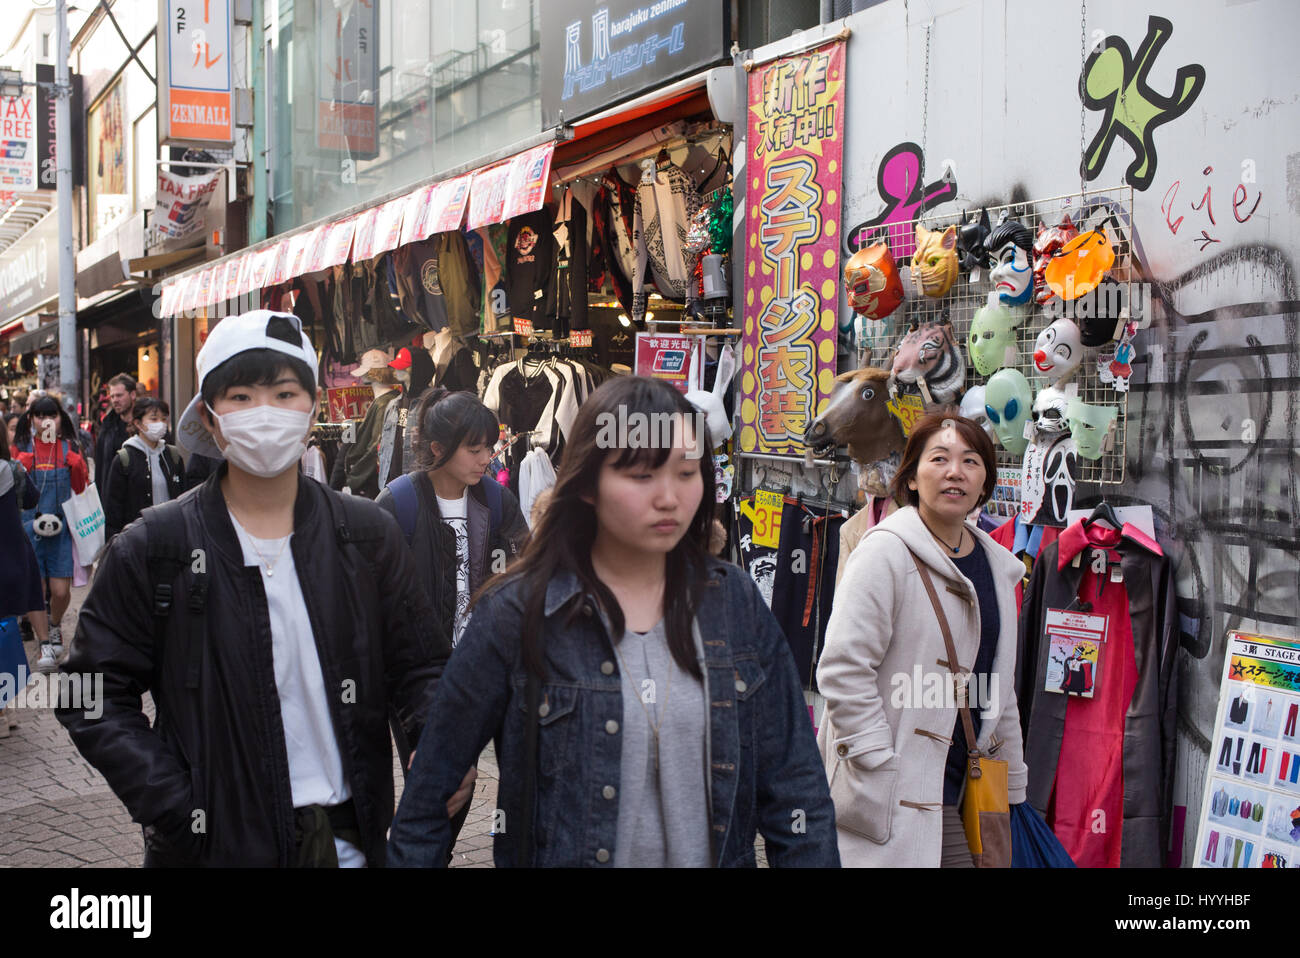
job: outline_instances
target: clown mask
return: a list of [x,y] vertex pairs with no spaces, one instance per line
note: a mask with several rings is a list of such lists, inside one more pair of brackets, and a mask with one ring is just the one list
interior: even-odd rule
[[847,262],[844,269],[844,279],[847,296],[851,308],[866,319],[879,320],[889,315],[900,305],[904,298],[903,284],[894,260],[886,244],[881,243],[865,247],[857,251]]
[[991,304],[980,308],[974,315],[968,336],[968,351],[973,364],[980,375],[986,377],[1003,367],[1014,366],[1019,356],[1016,341],[1016,331],[1017,319],[1005,305]]
[[986,243],[991,255],[992,264],[990,279],[1000,302],[1010,306],[1020,306],[1030,303],[1034,290],[1034,277],[1031,258],[1032,236],[1028,228],[1016,221],[1008,221],[999,225],[990,235]]
[[1024,436],[1024,427],[1030,416],[1032,395],[1028,381],[1017,369],[1000,369],[990,378],[985,388],[985,410],[1001,446],[1016,457],[1022,455],[1029,442]]
[[1034,400],[1032,411],[1035,429],[1038,433],[1049,436],[1053,436],[1063,433],[1069,428],[1068,415],[1068,407],[1070,399],[1061,389],[1054,385],[1041,388]]
[[985,388],[982,384],[968,389],[962,398],[959,411],[961,416],[977,423],[996,443],[996,435],[985,409]]
[[951,226],[943,231],[930,231],[918,224],[916,228],[916,249],[912,262],[913,279],[927,297],[938,298],[946,294],[955,282],[958,272],[958,261],[956,251],[956,226]]
[[1116,419],[1118,411],[1116,406],[1098,406],[1086,404],[1077,399],[1070,399],[1067,411],[1071,434],[1077,447],[1078,454],[1084,458],[1095,460],[1101,457],[1103,444]]
[[1082,360],[1081,334],[1076,324],[1067,317],[1053,322],[1039,333],[1036,339],[1033,361],[1038,376],[1054,383],[1063,381],[1071,376],[1079,366]]

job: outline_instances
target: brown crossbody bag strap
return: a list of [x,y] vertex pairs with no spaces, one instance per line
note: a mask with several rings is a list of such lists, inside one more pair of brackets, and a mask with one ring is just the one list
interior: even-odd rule
[[968,671],[961,667],[958,661],[947,618],[940,604],[932,578],[929,572],[913,551],[909,548],[909,554],[916,567],[936,615],[944,641],[950,670],[960,678],[957,692],[958,704],[968,749],[968,773],[971,778],[979,778],[981,774],[979,763],[980,756],[976,744],[977,738],[968,704],[968,695],[966,684],[969,675]]

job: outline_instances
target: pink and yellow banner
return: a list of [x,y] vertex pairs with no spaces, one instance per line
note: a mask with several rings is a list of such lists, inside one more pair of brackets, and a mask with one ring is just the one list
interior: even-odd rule
[[824,406],[834,381],[836,350],[836,316],[840,270],[839,235],[845,59],[844,41],[837,40],[810,51],[757,66],[749,73],[748,147],[744,319],[740,450],[801,455],[805,428]]

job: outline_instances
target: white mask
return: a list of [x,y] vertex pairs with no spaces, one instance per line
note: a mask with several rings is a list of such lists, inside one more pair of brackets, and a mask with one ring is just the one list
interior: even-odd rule
[[164,421],[155,421],[144,424],[143,432],[146,438],[152,442],[157,442],[163,439],[167,430],[167,423]]
[[264,478],[277,476],[300,460],[306,448],[306,438],[311,422],[311,412],[287,409],[267,404],[219,415],[209,409],[227,444],[222,453],[228,461],[248,473]]

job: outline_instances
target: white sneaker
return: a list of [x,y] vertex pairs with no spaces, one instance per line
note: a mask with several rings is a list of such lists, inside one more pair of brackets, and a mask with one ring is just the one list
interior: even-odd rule
[[36,667],[39,672],[48,673],[56,670],[57,666],[57,661],[54,646],[49,643],[42,643],[40,647],[40,656],[37,660]]
[[54,654],[56,659],[62,655],[64,651],[61,634],[61,626],[49,626],[49,643],[53,648]]

